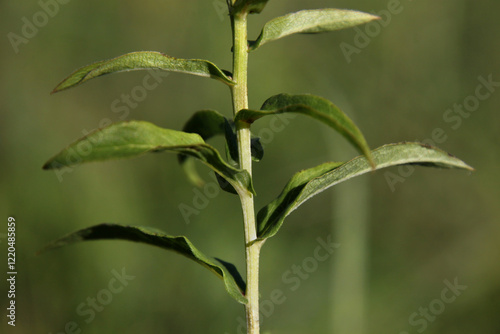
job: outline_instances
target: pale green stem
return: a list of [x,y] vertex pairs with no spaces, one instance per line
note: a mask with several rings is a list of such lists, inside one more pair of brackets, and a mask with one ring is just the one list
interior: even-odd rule
[[[247,284],[246,296],[248,300],[246,307],[247,329],[247,334],[259,334],[259,255],[262,242],[254,242],[257,238],[253,194],[246,191],[239,194],[242,206],[244,222]],[[233,79],[236,83],[231,89],[233,101],[234,115],[236,115],[240,110],[248,108],[248,92],[247,81],[248,59],[247,18],[247,13],[240,13],[232,17],[233,31]],[[246,170],[252,176],[251,139],[250,124],[245,122],[240,122],[236,123],[240,168]]]

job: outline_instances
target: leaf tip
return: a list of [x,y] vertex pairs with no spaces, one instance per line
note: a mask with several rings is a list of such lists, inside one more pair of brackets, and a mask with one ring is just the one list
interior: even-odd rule
[[57,84],[53,90],[51,91],[50,95],[57,93],[72,87],[74,85],[67,85],[67,81],[69,77],[67,78],[66,78]]
[[42,166],[43,171],[44,170],[46,170],[59,169],[63,167],[63,164],[60,163],[52,159],[48,161]]
[[48,244],[47,244],[37,251],[35,252],[35,256],[39,256],[44,254],[48,251],[61,247],[63,245],[58,243],[59,240],[55,240]]
[[463,168],[471,172],[475,172],[476,170],[475,168],[471,166],[464,162],[463,161],[463,166],[464,164]]
[[52,95],[56,93],[60,92],[59,85],[55,87],[50,93],[50,95]]
[[49,170],[53,168],[51,162],[49,161],[45,163],[42,167],[43,170]]
[[420,146],[430,150],[439,150],[441,151],[449,157],[455,160],[459,164],[455,167],[461,168],[467,170],[471,172],[475,171],[475,168],[469,165],[462,160],[460,159],[456,156],[448,152],[443,151],[440,149],[426,143],[420,143],[422,142],[416,144],[420,145]]

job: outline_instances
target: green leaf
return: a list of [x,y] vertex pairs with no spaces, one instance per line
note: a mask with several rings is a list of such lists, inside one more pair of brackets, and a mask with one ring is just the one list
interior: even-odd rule
[[[199,134],[205,141],[218,135],[224,135],[226,140],[226,149],[228,158],[235,167],[238,163],[238,152],[236,135],[234,127],[234,123],[216,111],[212,110],[203,110],[197,112],[188,120],[183,129],[184,132]],[[179,155],[179,161],[190,181],[197,186],[203,186],[204,182],[197,172],[192,160],[185,155]],[[263,149],[259,139],[252,137],[252,159],[259,162],[263,156]],[[218,176],[219,183],[222,189],[231,193],[238,194],[227,182],[222,182]]]
[[205,141],[217,135],[224,135],[225,131],[225,125],[226,119],[223,115],[216,111],[212,110],[202,110],[193,114],[193,115],[186,123],[183,128],[184,132],[192,133],[196,133],[200,135]]
[[[229,156],[234,163],[238,163],[239,157],[239,152],[237,140],[236,127],[233,121],[228,121],[226,124],[226,130],[225,134]],[[259,138],[251,134],[251,154],[252,160],[256,162],[260,162],[264,155],[264,150]]]
[[243,12],[249,13],[251,14],[256,13],[260,13],[264,8],[269,0],[237,0],[235,4],[233,6],[231,12],[232,15]]
[[240,191],[248,191],[254,193],[251,178],[248,172],[234,168],[224,162],[216,149],[209,145],[197,134],[192,134],[158,127],[150,123],[142,121],[132,121],[113,124],[105,128],[96,131],[70,145],[47,162],[42,168],[47,169],[60,168],[88,162],[114,159],[135,157],[150,152],[170,151],[195,157],[226,179],[234,188]]
[[[213,110],[203,110],[195,113],[188,121],[183,128],[184,132],[199,134],[205,141],[218,135],[224,135],[228,144],[230,156],[234,161],[238,160],[237,142],[234,122],[231,121],[218,112]],[[259,138],[252,135],[251,143],[252,155],[252,159],[257,162],[263,158],[263,148]]]
[[167,71],[178,72],[213,78],[221,81],[228,85],[235,85],[230,77],[228,72],[223,71],[211,62],[205,60],[191,59],[180,59],[168,56],[160,52],[146,51],[129,53],[112,59],[97,62],[78,69],[56,86],[52,93],[54,93],[79,85],[89,80],[103,75],[117,72],[146,69],[158,69]]
[[[226,151],[226,155],[228,160],[231,164],[235,166],[239,166],[239,150],[237,138],[236,129],[234,122],[226,120],[225,127]],[[259,162],[263,157],[264,151],[259,138],[252,135],[251,138],[251,156],[253,161]],[[218,182],[221,188],[225,191],[234,194],[238,194],[235,190],[227,181],[223,180],[219,177],[217,177]]]
[[264,116],[290,112],[304,114],[322,122],[337,131],[359,150],[359,152],[365,155],[372,164],[373,169],[375,167],[372,159],[370,150],[362,133],[349,117],[331,102],[323,98],[308,94],[302,95],[297,95],[279,94],[268,99],[263,105],[260,111],[250,110],[241,110],[236,116],[236,121],[245,121],[251,123]]
[[247,304],[247,300],[244,296],[245,284],[234,266],[224,261],[218,260],[222,265],[218,265],[213,259],[208,257],[201,252],[184,236],[170,236],[153,228],[125,226],[113,224],[100,224],[72,233],[52,242],[38,253],[83,241],[102,240],[124,240],[143,243],[163,248],[175,252],[188,258],[202,265],[223,280],[226,290],[234,299],[243,304]]
[[316,10],[304,10],[278,17],[266,23],[263,28],[257,40],[250,42],[250,50],[254,50],[267,43],[293,34],[302,33],[319,33],[345,29],[369,22],[380,18],[370,14],[351,10],[333,9],[318,9]]
[[[217,135],[223,135],[226,119],[225,117],[216,111],[212,110],[201,110],[192,115],[192,116],[183,127],[183,131],[189,133],[195,133],[201,136],[205,141]],[[199,187],[201,187],[206,183],[200,176],[196,169],[193,159],[189,159],[188,155],[179,154],[178,160],[182,167],[190,182]]]
[[[365,157],[361,156],[345,163],[326,163],[310,169],[304,170],[294,175],[277,198],[268,205],[260,210],[257,217],[259,239],[265,239],[274,236],[282,225],[285,218],[294,210],[307,200],[330,187],[354,177],[370,172],[372,168]],[[409,164],[447,168],[455,168],[471,170],[474,169],[457,158],[441,150],[421,143],[400,143],[385,145],[373,151],[373,157],[378,170],[386,167]]]

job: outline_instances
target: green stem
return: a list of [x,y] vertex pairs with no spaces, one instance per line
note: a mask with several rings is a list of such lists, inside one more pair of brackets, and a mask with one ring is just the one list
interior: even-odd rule
[[[246,269],[247,281],[247,285],[246,296],[248,300],[246,307],[247,329],[247,334],[259,334],[259,258],[262,242],[254,242],[257,238],[253,194],[249,192],[239,193],[243,212],[245,236]],[[235,116],[240,110],[248,108],[248,92],[247,81],[248,59],[247,18],[247,13],[239,13],[232,16],[233,38],[233,78],[236,84],[231,89],[232,94],[234,114]],[[245,122],[239,122],[236,124],[239,154],[239,158],[240,168],[246,170],[252,175],[251,140],[250,124]]]

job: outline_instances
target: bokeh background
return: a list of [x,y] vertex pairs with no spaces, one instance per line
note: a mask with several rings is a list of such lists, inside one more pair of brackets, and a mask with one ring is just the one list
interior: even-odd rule
[[[312,93],[332,100],[355,119],[373,149],[386,143],[430,139],[435,129],[444,133],[439,146],[477,168],[475,173],[418,168],[413,172],[395,167],[347,182],[320,195],[292,214],[278,235],[265,244],[262,255],[261,286],[262,300],[268,300],[277,289],[283,293],[282,303],[267,306],[262,328],[275,334],[286,333],[441,333],[500,333],[500,250],[500,178],[498,173],[500,141],[500,87],[458,124],[443,120],[446,110],[474,95],[480,76],[500,82],[499,1],[445,0],[402,1],[385,26],[373,25],[368,45],[355,44],[358,33],[353,29],[329,34],[293,36],[264,46],[250,55],[250,106],[257,109],[266,98],[277,93]],[[225,69],[231,69],[231,34],[223,0],[197,1],[74,0],[60,5],[57,13],[15,50],[9,39],[9,32],[21,36],[24,23],[43,9],[37,1],[0,0],[0,89],[0,192],[2,271],[6,272],[6,248],[7,217],[14,216],[17,222],[17,327],[9,327],[5,316],[7,304],[5,278],[1,286],[1,333],[115,333],[237,333],[244,310],[226,294],[220,281],[201,267],[173,253],[143,245],[120,242],[98,242],[82,244],[36,256],[36,252],[51,240],[77,229],[104,222],[154,226],[174,235],[187,235],[200,250],[233,263],[244,272],[241,214],[237,197],[221,192],[186,222],[178,207],[181,203],[192,206],[195,194],[172,154],[148,155],[137,159],[85,165],[62,175],[62,182],[54,172],[41,170],[42,163],[66,145],[97,127],[103,120],[140,119],[178,130],[195,110],[214,109],[230,116],[231,108],[228,89],[216,81],[173,73],[133,107],[118,114],[112,103],[142,84],[147,72],[134,72],[104,77],[63,93],[49,96],[51,89],[75,68],[134,50],[159,50],[175,57],[209,59]],[[298,117],[273,132],[264,119],[254,130],[265,137],[265,158],[254,167],[258,209],[273,199],[295,171],[327,161],[343,161],[357,155],[341,137],[315,121]],[[337,7],[379,12],[398,0],[321,1],[271,0],[263,13],[250,18],[250,37],[255,39],[264,23],[277,16],[304,8]],[[103,297],[115,270],[123,271],[135,278],[88,322],[89,314],[81,315],[89,298]],[[293,266],[307,263],[321,240],[329,238],[340,245],[326,261],[316,263],[305,276],[292,273]],[[466,286],[451,304],[439,302],[447,281]],[[340,47],[342,42],[358,48],[347,60]],[[386,170],[400,177],[393,187],[388,184]],[[212,183],[208,170],[200,167],[202,176]],[[419,313],[430,307],[427,318]]]

